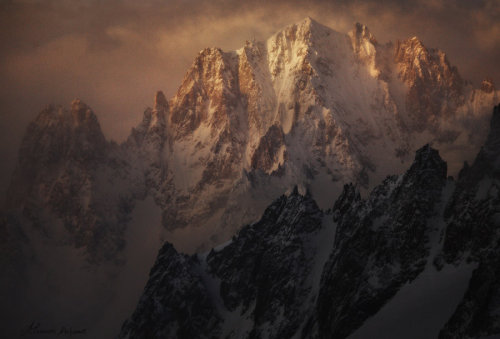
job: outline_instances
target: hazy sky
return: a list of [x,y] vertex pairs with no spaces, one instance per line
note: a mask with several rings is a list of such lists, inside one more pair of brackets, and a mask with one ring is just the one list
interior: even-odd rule
[[27,124],[48,103],[68,105],[73,98],[79,97],[94,109],[107,137],[121,142],[128,134],[131,127],[140,121],[144,107],[151,106],[154,92],[160,88],[170,98],[180,84],[184,74],[199,50],[205,47],[216,46],[226,50],[237,49],[250,39],[263,40],[282,27],[308,16],[339,31],[348,32],[356,21],[366,24],[380,43],[407,38],[416,35],[429,47],[438,47],[447,53],[452,64],[456,65],[464,78],[469,79],[477,86],[484,77],[491,77],[496,83],[500,83],[500,6],[498,0],[442,0],[411,0],[405,1],[385,0],[275,1],[271,4],[261,1],[146,0],[142,1],[128,0],[88,1],[66,0],[0,0],[0,155],[2,162],[0,173],[0,192],[4,191],[15,163],[18,146]]

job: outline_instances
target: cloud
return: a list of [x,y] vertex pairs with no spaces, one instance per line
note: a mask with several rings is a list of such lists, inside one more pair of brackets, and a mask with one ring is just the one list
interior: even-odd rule
[[[152,104],[154,92],[161,89],[169,96],[173,95],[199,50],[213,45],[230,51],[244,45],[245,40],[263,40],[284,26],[309,16],[338,31],[347,32],[356,21],[366,24],[381,43],[417,35],[428,46],[443,49],[465,78],[473,80],[477,85],[482,78],[489,77],[500,83],[500,35],[500,8],[496,0],[420,0],[416,1],[376,0],[351,0],[277,1],[191,0],[149,0],[143,1],[129,0],[85,1],[63,0],[3,0],[0,4],[0,157],[0,194],[3,196],[16,161],[17,150],[27,125],[47,103],[68,105],[73,98],[80,97],[95,110],[107,137],[122,141],[128,134],[131,127],[140,121],[144,109]],[[85,280],[83,289],[75,288],[75,281],[62,286],[70,286],[80,294],[93,293],[95,287]],[[134,252],[155,256],[146,251],[147,244],[135,244],[146,249]],[[81,310],[87,310],[94,306],[91,297]],[[118,288],[127,289],[128,281]],[[144,281],[131,281],[140,285]],[[69,261],[68,270],[73,266]]]
[[381,43],[417,35],[428,47],[438,47],[446,51],[451,62],[458,66],[463,76],[478,84],[484,77],[490,77],[499,82],[500,37],[499,8],[495,0],[468,1],[464,0],[377,1],[319,0],[304,2],[299,0],[266,2],[260,0],[244,2],[233,0],[215,0],[210,2],[198,0],[145,1],[119,0],[98,1],[42,0],[12,0],[0,2],[0,42],[2,49],[0,56],[0,156],[5,160],[0,191],[4,188],[12,170],[16,152],[27,123],[48,103],[67,104],[75,97],[79,97],[95,109],[107,137],[123,141],[132,126],[138,123],[145,107],[152,104],[152,97],[157,89],[164,90],[169,97],[173,95],[198,51],[205,47],[216,46],[228,50],[237,49],[250,39],[263,40],[284,26],[310,16],[339,31],[347,32],[357,20],[367,25]]

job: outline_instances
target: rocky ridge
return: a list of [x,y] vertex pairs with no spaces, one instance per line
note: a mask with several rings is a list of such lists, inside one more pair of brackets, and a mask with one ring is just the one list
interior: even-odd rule
[[22,224],[31,223],[34,229],[57,242],[63,242],[78,248],[83,247],[88,249],[90,261],[112,260],[124,245],[122,236],[134,203],[129,189],[128,176],[129,164],[123,160],[123,156],[118,145],[105,140],[96,116],[90,108],[77,98],[72,103],[71,110],[66,110],[61,107],[48,106],[28,128],[19,153],[19,163],[9,188],[6,209],[10,218],[15,218]]
[[[498,306],[499,278],[497,273],[499,232],[497,174],[495,169],[499,160],[497,147],[499,107],[495,107],[488,140],[469,170],[463,171],[458,181],[446,177],[447,168],[437,151],[427,145],[417,151],[414,162],[405,174],[389,177],[372,191],[368,198],[362,200],[356,187],[348,184],[330,212],[325,213],[320,210],[308,192],[300,194],[296,189],[272,202],[258,222],[244,227],[230,242],[203,254],[193,255],[183,267],[197,273],[196,280],[202,282],[192,293],[201,293],[208,297],[216,322],[205,319],[202,323],[215,325],[212,330],[199,337],[250,338],[274,338],[291,337],[314,338],[344,338],[354,334],[372,316],[378,312],[395,297],[403,286],[410,286],[425,271],[439,276],[443,270],[475,263],[465,295],[459,295],[455,301],[455,310],[437,332],[420,334],[445,338],[489,336],[499,335]],[[144,337],[140,326],[157,329],[153,336],[179,327],[177,319],[164,310],[175,304],[176,291],[164,289],[175,277],[159,266],[158,262],[151,271],[150,280],[135,312],[122,328],[121,337]],[[158,257],[164,260],[163,253],[169,252],[172,258],[165,262],[175,262],[180,255],[167,242]],[[152,299],[158,301],[156,319],[143,315]],[[477,224],[463,215],[482,216],[482,226],[488,237],[484,237]],[[475,194],[464,194],[462,187],[466,181]],[[183,307],[190,308],[195,300],[183,299]],[[448,247],[451,236],[458,246]],[[159,283],[158,276],[170,277]],[[190,284],[191,278],[176,285]],[[478,197],[476,189],[481,189],[483,194]],[[454,210],[459,200],[461,209]],[[154,321],[161,316],[162,322]]]
[[[355,182],[362,195],[386,176],[410,165],[411,153],[430,141],[443,154],[455,159],[471,158],[484,141],[486,125],[491,106],[498,101],[498,92],[491,80],[485,80],[478,90],[464,81],[442,52],[424,47],[422,42],[414,38],[395,44],[380,44],[366,26],[359,24],[348,34],[340,33],[307,18],[282,30],[265,41],[247,43],[237,51],[226,52],[216,48],[207,48],[199,53],[175,95],[168,100],[162,92],[156,92],[153,108],[145,109],[142,122],[132,130],[127,141],[119,145],[105,139],[95,114],[80,100],[74,101],[69,109],[51,106],[41,112],[28,129],[19,152],[19,162],[10,185],[6,207],[0,217],[0,238],[4,266],[15,271],[32,264],[51,265],[57,270],[57,262],[44,259],[45,252],[55,249],[78,254],[78,265],[85,272],[110,264],[122,269],[132,257],[125,254],[136,239],[125,237],[130,232],[135,206],[152,197],[155,205],[151,212],[159,211],[166,238],[182,252],[200,252],[231,237],[243,225],[255,222],[271,202],[295,185],[310,193],[321,210],[329,208],[333,197],[342,193],[344,182]],[[464,254],[451,250],[442,255],[442,261],[461,260]],[[472,195],[472,191],[464,188],[463,195]],[[482,247],[467,243],[468,248]],[[264,331],[261,323],[257,330]]]
[[[446,152],[457,148],[464,154],[473,154],[484,140],[466,126],[485,129],[489,110],[498,99],[498,93],[491,85],[475,91],[460,76],[457,69],[449,63],[443,51],[426,48],[417,37],[393,44],[380,45],[365,25],[356,24],[354,30],[347,35],[334,31],[307,17],[301,22],[287,27],[264,42],[247,42],[243,48],[234,52],[224,52],[216,48],[204,49],[197,57],[177,93],[166,106],[163,141],[147,146],[156,148],[153,162],[161,162],[162,171],[148,171],[148,188],[163,211],[163,224],[171,230],[179,227],[203,225],[203,229],[210,229],[205,238],[212,236],[212,240],[228,238],[234,231],[232,224],[242,224],[254,220],[274,198],[297,183],[309,189],[324,209],[328,203],[328,195],[332,190],[340,193],[344,182],[354,181],[365,191],[374,181],[381,180],[393,169],[403,169],[410,159],[409,155],[425,143],[432,142]],[[241,204],[247,205],[247,213],[242,215],[236,211]],[[248,196],[259,196],[262,203],[248,201]]]
[[[239,50],[228,53],[216,48],[208,48],[200,52],[174,97],[168,101],[161,91],[156,94],[153,108],[146,109],[143,119],[124,144],[118,146],[105,140],[95,116],[83,102],[75,101],[70,112],[54,107],[43,111],[29,129],[20,151],[20,161],[9,190],[9,209],[23,210],[33,220],[39,218],[41,211],[50,210],[71,230],[77,230],[76,246],[89,246],[98,230],[113,229],[109,234],[117,249],[128,211],[132,209],[134,199],[152,196],[162,212],[162,224],[171,232],[169,239],[188,251],[229,238],[235,231],[235,226],[254,221],[272,200],[295,184],[310,190],[322,208],[326,208],[332,191],[340,193],[344,182],[356,182],[363,191],[395,169],[402,169],[409,161],[409,154],[430,140],[446,152],[447,147],[468,154],[484,141],[465,126],[480,128],[485,121],[485,107],[490,107],[499,96],[491,81],[485,81],[480,89],[474,91],[463,80],[442,51],[426,48],[417,37],[393,44],[380,45],[365,25],[357,24],[349,34],[341,34],[308,18],[301,22],[287,27],[264,42],[248,42]],[[121,189],[112,199],[105,196],[102,180]],[[190,241],[177,229],[196,227],[199,238]],[[114,209],[115,220],[101,220],[99,209]],[[56,179],[54,173],[71,172]],[[82,229],[83,220],[92,226]],[[240,208],[241,204],[247,207],[243,214]]]

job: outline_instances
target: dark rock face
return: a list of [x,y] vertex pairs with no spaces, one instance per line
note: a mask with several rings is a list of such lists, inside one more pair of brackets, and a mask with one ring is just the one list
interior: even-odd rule
[[462,301],[450,319],[439,334],[439,338],[473,338],[486,337],[500,334],[500,247],[497,246],[496,253],[486,260],[481,261],[478,268],[474,271],[467,291]]
[[500,106],[496,106],[494,110],[491,122],[491,129],[485,145],[479,153],[471,167],[465,166],[457,183],[457,188],[447,208],[445,217],[448,221],[441,257],[448,263],[457,263],[464,259],[477,262],[479,266],[474,272],[467,291],[465,297],[440,334],[441,338],[474,337],[487,336],[500,333],[500,302],[500,276],[499,272],[500,262],[500,174],[499,170],[500,152]]
[[[189,276],[180,283],[170,268],[155,264],[143,297],[135,313],[122,329],[122,338],[128,334],[140,337],[146,334],[146,327],[136,326],[133,332],[129,330],[131,324],[151,324],[147,329],[165,325],[181,328],[183,319],[163,321],[164,310],[175,306],[173,290],[165,288],[177,281],[176,286],[187,286],[191,278],[201,282],[190,290],[207,294],[209,298],[189,299],[185,292],[180,292],[183,307],[191,308],[202,299],[212,306],[202,306],[201,310],[211,308],[216,315],[197,320],[196,324],[207,324],[205,335],[226,338],[345,338],[353,334],[371,316],[377,313],[404,285],[409,286],[424,270],[436,273],[447,264],[459,265],[472,261],[477,263],[463,300],[457,299],[457,307],[439,333],[440,338],[473,338],[500,334],[500,243],[498,235],[500,229],[496,138],[498,111],[496,107],[489,139],[472,167],[465,167],[457,184],[446,178],[447,165],[428,144],[417,151],[414,163],[404,175],[389,177],[371,192],[367,199],[362,199],[354,184],[346,185],[330,213],[324,214],[309,195],[301,196],[296,190],[288,196],[282,196],[269,206],[259,222],[244,227],[230,243],[205,255],[191,258],[183,257],[166,244],[170,252],[175,253],[172,266],[180,263],[179,258],[185,258],[177,271],[188,271],[200,279]],[[148,300],[158,300],[165,294],[163,308],[153,308]],[[152,308],[158,313],[151,317]]]
[[384,303],[395,294],[404,283],[411,281],[424,269],[428,252],[426,245],[430,227],[427,221],[434,213],[434,206],[438,202],[446,180],[446,163],[439,157],[438,153],[427,145],[418,151],[413,164],[406,174],[400,177],[389,177],[373,191],[367,201],[361,201],[351,186],[346,186],[343,193],[334,207],[334,215],[338,222],[337,233],[333,252],[324,268],[317,307],[318,324],[320,338],[345,337],[362,324],[365,319],[377,312]]
[[284,147],[284,137],[282,129],[276,125],[272,125],[267,132],[261,139],[257,148],[252,157],[252,169],[261,169],[264,171],[268,171],[272,169],[273,164],[277,162],[279,156],[278,152],[283,145]]
[[148,283],[140,300],[139,305],[130,319],[124,323],[119,338],[217,338],[221,319],[217,315],[199,273],[199,263],[196,257],[190,257],[178,253],[171,244],[166,243],[159,252],[158,257],[151,271]]
[[[446,165],[432,148],[426,146],[417,152],[414,164],[405,175],[390,177],[381,185],[374,190],[368,200],[362,200],[353,185],[346,185],[343,193],[334,205],[333,216],[325,216],[337,224],[336,236],[327,237],[320,247],[316,237],[327,228],[324,215],[309,195],[302,196],[295,189],[288,197],[283,196],[268,207],[260,221],[243,228],[230,244],[219,250],[213,250],[206,256],[207,274],[221,283],[217,292],[226,312],[238,314],[251,324],[247,332],[237,334],[235,329],[226,330],[223,334],[229,337],[269,338],[287,338],[299,334],[305,337],[346,337],[362,324],[365,319],[379,310],[399,289],[403,284],[414,279],[423,269],[428,258],[427,238],[430,226],[427,221],[434,213],[434,206],[440,199],[442,189],[446,182]],[[313,266],[317,265],[318,253],[331,253],[323,268],[321,282],[318,275],[313,279]],[[140,317],[140,311],[136,311],[133,317]],[[150,279],[148,286],[156,284]],[[141,301],[138,310],[144,307]],[[218,313],[226,321],[222,313]]]
[[446,262],[454,262],[461,259],[468,251],[471,258],[478,259],[487,254],[490,248],[494,247],[500,236],[499,224],[500,200],[499,192],[500,188],[500,110],[498,105],[494,110],[491,122],[491,128],[486,143],[479,153],[472,166],[465,166],[460,175],[455,192],[445,211],[445,216],[449,224],[444,241],[443,256]]
[[[220,250],[213,250],[205,257],[187,257],[176,252],[169,243],[164,246],[151,272],[148,284],[132,318],[124,324],[120,337],[175,337],[173,329],[183,329],[193,337],[234,337],[240,329],[240,323],[226,325],[225,333],[220,333],[222,312],[244,318],[251,324],[244,336],[259,338],[268,336],[274,338],[288,338],[298,331],[306,316],[308,298],[311,290],[310,274],[312,269],[311,263],[317,250],[312,243],[322,228],[323,214],[309,195],[301,196],[296,188],[289,196],[282,196],[267,208],[261,220],[242,229],[229,245]],[[214,279],[220,282],[219,288],[210,290],[208,279]],[[190,314],[180,319],[177,314]],[[217,300],[223,304],[217,307]],[[208,298],[215,293],[216,297]]]
[[[296,333],[305,315],[302,306],[306,301],[310,289],[307,282],[311,269],[311,265],[316,249],[310,247],[309,241],[322,227],[322,213],[309,195],[301,196],[296,188],[289,197],[282,196],[266,209],[260,222],[244,227],[232,243],[220,251],[213,251],[208,255],[207,261],[210,271],[221,279],[220,292],[227,310],[234,311],[241,307],[241,314],[250,312],[254,327],[248,336],[258,338],[268,336],[278,338],[287,338]],[[270,325],[271,329],[265,330]]]

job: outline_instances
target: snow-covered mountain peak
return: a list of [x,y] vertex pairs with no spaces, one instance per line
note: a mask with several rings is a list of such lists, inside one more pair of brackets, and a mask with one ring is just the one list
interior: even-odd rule
[[425,50],[425,46],[424,46],[422,41],[417,37],[419,36],[414,36],[406,40],[408,41],[415,46],[417,46],[418,49],[422,51],[423,50]]
[[[455,121],[448,130],[436,128],[446,115],[457,115],[459,105],[464,100],[458,71],[449,64],[443,52],[426,48],[418,39],[405,40],[397,44],[379,44],[366,26],[358,23],[350,33],[339,33],[309,18],[281,29],[264,42],[250,41],[237,51],[225,52],[218,48],[206,48],[197,55],[173,98],[169,100],[160,92],[155,93],[153,107],[145,110],[143,121],[135,128],[122,149],[124,161],[133,168],[135,184],[145,181],[146,188],[162,211],[162,223],[169,229],[200,226],[207,232],[182,249],[189,251],[216,233],[220,239],[230,236],[237,226],[252,221],[270,201],[297,184],[309,190],[322,209],[331,207],[330,194],[339,194],[345,182],[355,182],[360,190],[368,189],[372,184],[401,169],[411,161],[410,155],[420,145],[431,142],[442,150],[442,143],[451,143],[459,134],[465,144],[471,144]],[[102,150],[104,139],[94,115],[87,105],[77,99],[72,105],[71,111],[52,108],[45,112],[47,122],[55,126],[64,121],[40,139],[55,140],[41,143],[54,145],[50,153],[74,139],[73,155],[87,157],[87,153],[74,150]],[[459,111],[461,120],[474,119],[491,100],[492,95],[478,89],[475,99],[468,100],[469,105]],[[248,207],[244,213],[240,208],[241,204]],[[74,126],[94,126],[86,129]]]
[[345,40],[345,35],[320,24],[308,17],[299,22],[288,26],[276,33],[267,40],[267,47],[272,75],[278,77],[283,74],[283,63],[294,65],[298,68],[302,65],[308,63],[314,54],[318,54],[318,48],[324,47],[326,37],[335,36],[341,40]]
[[451,66],[444,52],[438,49],[430,49],[426,48],[421,40],[415,37],[409,39],[397,42],[395,54],[395,61],[403,67],[402,77],[404,81],[409,81],[414,80],[417,76],[421,78],[442,76],[443,81],[450,81],[451,86],[455,82],[461,84],[462,80],[456,68]]
[[320,24],[315,20],[309,16],[307,16],[299,22],[298,25],[303,25],[308,26],[310,27],[314,25],[319,26],[324,26]]
[[437,49],[428,49],[417,37],[397,42],[394,58],[397,68],[398,77],[406,84],[408,91],[406,98],[406,108],[412,121],[410,123],[418,131],[422,131],[427,128],[433,129],[444,119],[448,119],[456,113],[457,107],[464,104],[464,83],[457,69],[449,63],[445,53]]
[[[136,144],[146,139],[148,159],[158,170],[148,172],[160,206],[184,213],[164,213],[164,224],[177,225],[199,224],[202,220],[191,215],[217,215],[216,210],[222,207],[227,195],[243,198],[247,190],[263,195],[273,190],[274,197],[298,184],[309,189],[322,207],[328,208],[327,192],[340,192],[345,181],[354,181],[362,190],[411,161],[410,155],[419,146],[437,139],[451,140],[461,133],[453,129],[443,136],[439,126],[446,116],[452,115],[463,100],[460,77],[457,70],[449,64],[444,53],[426,48],[417,37],[397,43],[381,45],[365,25],[357,23],[350,33],[339,33],[308,17],[280,30],[264,42],[248,41],[237,51],[225,52],[218,48],[206,48],[197,55],[176,94],[169,102],[164,114],[155,118],[154,110],[145,112],[144,122],[133,131]],[[482,103],[460,111],[463,117],[481,109]],[[397,155],[388,161],[387,154]],[[162,147],[168,138],[168,147]],[[209,222],[202,218],[204,226]]]
[[[146,213],[157,216],[163,231],[148,236],[172,242],[181,252],[201,252],[213,244],[228,241],[244,224],[250,224],[247,240],[235,241],[227,262],[236,264],[234,273],[249,268],[248,275],[236,280],[225,274],[225,259],[216,264],[227,283],[236,282],[234,292],[242,288],[244,304],[254,315],[258,330],[268,328],[266,309],[278,317],[273,324],[283,323],[282,337],[292,337],[304,316],[306,300],[294,293],[296,284],[289,284],[291,273],[299,278],[301,296],[321,288],[310,284],[308,276],[318,281],[337,234],[343,235],[338,242],[347,244],[338,265],[339,275],[326,283],[342,300],[318,298],[325,306],[354,304],[378,289],[391,279],[399,284],[415,277],[426,253],[425,242],[414,243],[413,239],[423,239],[435,231],[424,225],[443,189],[454,184],[446,180],[446,166],[437,152],[427,145],[418,151],[411,169],[404,175],[388,177],[366,200],[361,198],[373,184],[408,167],[414,150],[427,142],[440,149],[443,158],[463,162],[467,151],[473,155],[486,136],[482,118],[486,107],[489,118],[493,101],[498,104],[498,92],[491,81],[484,82],[481,90],[465,85],[442,51],[427,48],[416,37],[394,44],[379,44],[366,26],[357,23],[349,34],[339,33],[308,18],[286,27],[263,42],[250,41],[236,52],[225,52],[218,48],[205,48],[197,56],[174,97],[169,100],[159,91],[141,121],[121,147],[106,142],[91,107],[76,99],[69,109],[48,106],[29,127],[21,147],[18,165],[9,189],[10,207],[16,208],[24,229],[57,231],[70,247],[82,247],[93,262],[120,259],[124,249],[134,251],[136,239],[149,241],[144,219],[130,220],[135,203],[147,196],[154,200]],[[186,300],[210,300],[207,291],[192,295],[193,286],[175,285],[184,277],[200,286],[208,276],[198,274],[208,262],[200,256],[186,257],[169,250],[158,265],[173,263],[161,279],[180,278],[171,285],[162,285],[158,295],[171,293],[174,314],[180,314],[176,308]],[[490,137],[475,167],[477,182],[498,172],[495,164],[500,148],[500,121],[497,107]],[[267,296],[269,282],[282,281],[275,290],[283,301],[293,300],[299,306],[296,315],[283,314]],[[360,296],[343,277],[344,269],[361,278],[368,293]],[[259,302],[252,307],[254,289],[247,283],[257,276],[247,259],[263,267],[257,285]],[[267,275],[267,261],[256,255],[267,250],[266,258],[282,267],[273,278]],[[278,199],[261,224],[255,223],[268,204],[288,190],[292,193]],[[328,328],[337,315],[361,323],[367,313],[357,319],[341,310],[323,323]],[[347,185],[333,209],[333,219],[319,210],[328,209],[347,181],[355,184]],[[198,333],[210,333],[212,309],[206,307],[208,327]],[[315,253],[309,245],[324,242],[325,250]],[[385,264],[385,258],[394,263],[387,271],[375,269]],[[239,251],[239,245],[248,245],[256,251]],[[288,264],[293,258],[299,259],[293,271]],[[228,303],[238,302],[228,289]],[[154,295],[146,309],[157,306]],[[45,236],[35,230],[36,238],[45,242]],[[309,263],[317,256],[322,258],[312,267]],[[239,308],[231,314],[241,320]],[[178,274],[187,261],[190,268]],[[358,266],[349,259],[361,260]],[[490,194],[499,194],[495,187]]]
[[203,123],[207,126],[206,130],[210,130],[212,134],[222,130],[228,124],[232,122],[231,114],[237,104],[236,99],[237,92],[235,70],[237,62],[235,60],[236,52],[225,53],[220,48],[206,48],[200,52],[184,78],[183,82],[173,99],[170,119],[173,125],[176,139],[182,138],[193,134]]
[[288,38],[305,41],[313,39],[318,35],[323,33],[327,33],[333,31],[332,29],[328,27],[321,24],[310,17],[307,17],[296,23],[287,26],[282,30],[275,35],[282,33]]

